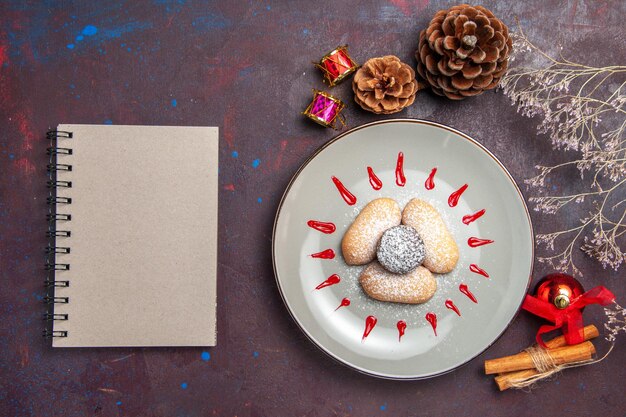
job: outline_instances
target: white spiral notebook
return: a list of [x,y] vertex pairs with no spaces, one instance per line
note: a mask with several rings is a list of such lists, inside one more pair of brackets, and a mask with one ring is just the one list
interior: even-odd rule
[[51,323],[44,333],[51,338],[53,347],[190,346],[212,346],[216,344],[216,299],[218,176],[218,127],[123,126],[63,124],[47,135],[51,140],[50,155],[49,242],[47,260],[47,301],[51,307],[46,316]]

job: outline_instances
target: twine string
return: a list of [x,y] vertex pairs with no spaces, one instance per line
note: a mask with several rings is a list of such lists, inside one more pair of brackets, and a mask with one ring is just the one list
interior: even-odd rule
[[552,357],[548,354],[546,349],[536,345],[530,347],[525,350],[530,356],[535,368],[541,373],[546,373],[556,368],[557,366],[554,361]]

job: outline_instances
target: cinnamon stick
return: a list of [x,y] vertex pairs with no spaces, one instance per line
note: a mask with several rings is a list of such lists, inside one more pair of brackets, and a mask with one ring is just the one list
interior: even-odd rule
[[[563,334],[550,340],[545,343],[548,349],[554,349],[564,347],[568,345]],[[599,332],[596,326],[592,324],[583,327],[583,340],[586,341],[594,338],[598,336]],[[509,372],[508,371],[492,372],[487,372],[488,365],[491,370],[491,367],[494,362],[497,363],[506,359],[513,358],[518,358],[518,354],[497,359],[494,359],[485,361],[485,374]],[[534,368],[534,365],[532,365],[528,368],[520,368],[523,369],[527,369]],[[524,351],[519,354],[521,354],[525,353]]]
[[[583,341],[589,340],[599,336],[599,332],[596,326],[592,324],[583,327]],[[547,348],[552,349],[567,346],[567,343],[564,335],[562,335],[545,342]]]
[[539,374],[539,371],[533,368],[534,369],[527,369],[519,371],[510,372],[501,374],[495,377],[494,379],[500,391],[506,390],[512,387],[512,383],[516,381],[520,381],[534,376]]
[[[539,374],[539,371],[533,368],[524,370],[502,373],[495,377],[495,381],[501,391],[503,391],[510,388],[512,382],[523,380]],[[588,325],[583,328],[583,337],[585,341],[592,339],[600,335],[596,325]],[[561,335],[546,342],[546,346],[551,349],[567,346],[564,336]]]
[[[485,374],[494,374],[522,370],[534,368],[534,362],[528,352],[521,352],[519,354],[492,360],[485,361]],[[593,344],[589,341],[578,344],[554,349],[550,349],[546,351],[556,365],[577,361],[590,359],[595,352]]]

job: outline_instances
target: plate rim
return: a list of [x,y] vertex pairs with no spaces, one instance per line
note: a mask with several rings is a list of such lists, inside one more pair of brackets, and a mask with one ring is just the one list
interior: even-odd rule
[[521,201],[528,220],[531,242],[531,260],[528,280],[526,286],[526,294],[532,281],[535,259],[535,241],[534,230],[530,213],[523,194],[515,179],[501,161],[485,146],[470,136],[456,129],[441,123],[422,119],[400,118],[379,120],[362,124],[339,134],[320,146],[306,159],[292,176],[283,193],[277,208],[272,231],[272,261],[274,276],[283,304],[294,322],[311,343],[321,351],[335,361],[348,368],[363,374],[381,379],[401,381],[411,381],[429,379],[449,373],[467,364],[482,354],[500,339],[516,318],[521,310],[524,297],[520,302],[515,313],[499,334],[482,350],[458,365],[440,372],[423,376],[402,376],[381,374],[363,369],[338,357],[315,339],[296,318],[286,298],[279,280],[276,262],[276,234],[278,222],[286,198],[294,183],[302,172],[314,158],[331,145],[348,135],[363,129],[378,125],[400,123],[411,123],[436,127],[456,134],[481,150],[494,160],[511,182]]

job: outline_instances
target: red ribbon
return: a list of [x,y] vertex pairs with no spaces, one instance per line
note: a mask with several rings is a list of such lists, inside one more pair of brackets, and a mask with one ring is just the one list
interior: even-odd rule
[[561,328],[565,337],[566,343],[569,345],[577,344],[584,341],[583,333],[582,308],[591,304],[599,304],[604,306],[614,302],[615,298],[614,294],[606,288],[602,286],[598,286],[586,292],[570,301],[570,305],[564,309],[559,309],[553,304],[530,295],[526,295],[522,308],[555,324],[553,325],[544,325],[539,328],[536,336],[537,344],[547,348],[541,336],[545,333]]

